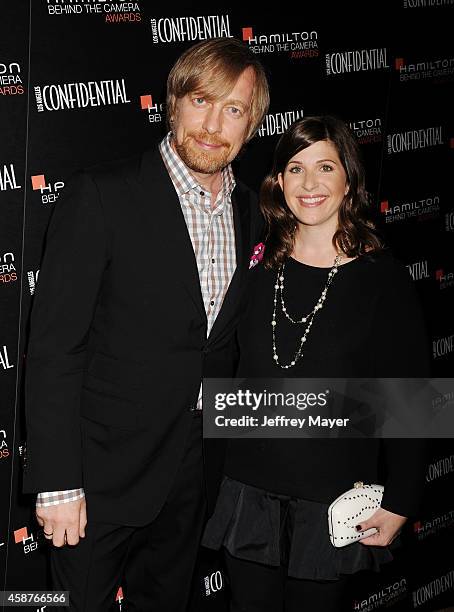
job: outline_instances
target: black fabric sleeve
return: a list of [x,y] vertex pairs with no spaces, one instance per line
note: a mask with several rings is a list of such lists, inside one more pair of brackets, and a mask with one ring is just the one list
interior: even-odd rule
[[27,436],[27,460],[24,474],[23,493],[71,489],[83,487],[79,412],[81,384],[85,365],[87,339],[101,284],[103,273],[108,261],[108,245],[99,194],[95,182],[86,172],[80,171],[72,175],[56,203],[48,228],[43,259],[41,265],[31,311],[29,340],[26,352],[25,377],[25,409]]
[[[385,268],[382,281],[383,290],[377,300],[371,349],[374,353],[375,369],[376,377],[401,378],[430,378],[430,358],[429,345],[419,298],[408,273],[403,265],[393,259]],[[382,507],[397,514],[408,517],[417,515],[423,494],[428,448],[428,440],[413,438],[390,438],[382,440],[382,454],[385,471],[385,483]]]

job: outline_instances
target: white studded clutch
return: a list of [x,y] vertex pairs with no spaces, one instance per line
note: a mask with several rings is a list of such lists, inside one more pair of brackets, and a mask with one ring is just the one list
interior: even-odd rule
[[328,509],[328,522],[330,539],[332,544],[336,547],[342,547],[374,534],[378,530],[375,528],[371,528],[363,532],[356,532],[356,525],[370,518],[380,506],[382,501],[384,486],[376,484],[363,484],[363,482],[355,482],[353,488],[345,492],[332,502]]

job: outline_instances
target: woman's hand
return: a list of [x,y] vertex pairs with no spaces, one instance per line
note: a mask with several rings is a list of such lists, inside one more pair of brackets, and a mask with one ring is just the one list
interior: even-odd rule
[[357,527],[358,532],[367,530],[374,527],[378,529],[378,532],[359,541],[364,545],[383,546],[387,546],[396,538],[407,518],[384,509],[385,508],[380,508],[366,521],[362,521]]

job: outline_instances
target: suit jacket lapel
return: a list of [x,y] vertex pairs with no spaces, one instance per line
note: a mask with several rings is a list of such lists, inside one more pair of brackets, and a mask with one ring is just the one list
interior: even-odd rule
[[[191,240],[179,199],[161,156],[158,147],[143,152],[141,160],[138,181],[145,219],[145,223],[151,227],[157,224],[162,228],[162,258],[168,271],[175,274],[175,279],[181,281],[189,293],[206,325],[207,321],[201,290],[197,264]],[[222,331],[232,317],[238,302],[244,278],[248,268],[250,244],[250,208],[243,200],[240,189],[237,184],[232,193],[232,198],[237,266],[227,291],[220,311],[212,327],[208,340],[210,343]]]
[[144,211],[148,223],[162,226],[163,250],[161,258],[170,273],[175,271],[176,279],[183,283],[206,323],[207,320],[201,290],[196,260],[191,240],[178,196],[165,166],[158,148],[148,150],[143,153],[139,174],[139,180],[145,204]]

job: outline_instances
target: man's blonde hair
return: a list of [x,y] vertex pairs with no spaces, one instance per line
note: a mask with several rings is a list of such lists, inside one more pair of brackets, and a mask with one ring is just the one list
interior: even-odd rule
[[185,51],[178,59],[170,71],[167,82],[167,123],[170,130],[175,110],[176,100],[191,92],[203,93],[208,100],[216,100],[228,94],[233,88],[240,75],[249,66],[253,68],[255,75],[255,80],[250,111],[250,117],[245,142],[249,141],[254,135],[260,126],[269,107],[269,92],[267,80],[263,66],[256,58],[253,52],[238,40],[231,38],[215,38],[197,44]]

